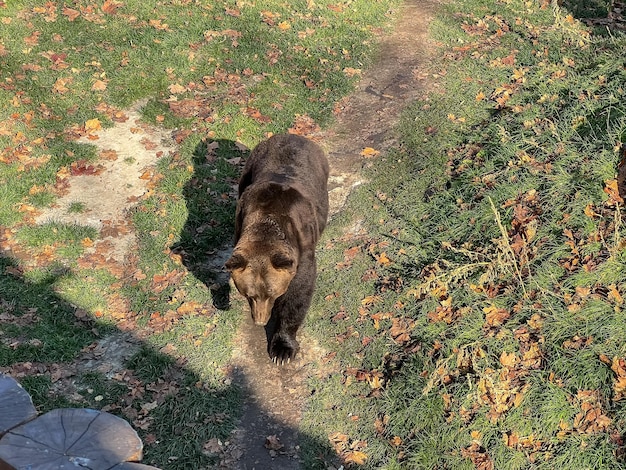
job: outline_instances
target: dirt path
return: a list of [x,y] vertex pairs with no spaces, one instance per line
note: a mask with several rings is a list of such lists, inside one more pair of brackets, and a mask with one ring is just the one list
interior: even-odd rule
[[334,126],[321,136],[326,143],[331,167],[330,186],[331,216],[341,209],[350,190],[361,183],[360,170],[368,164],[371,157],[360,155],[367,147],[383,153],[397,143],[395,128],[404,107],[414,101],[430,84],[429,59],[434,53],[434,44],[428,39],[428,27],[441,0],[407,0],[397,15],[398,20],[393,31],[382,39],[379,56],[371,68],[365,71],[358,88],[347,100]]
[[[437,0],[412,0],[406,2],[398,14],[398,21],[392,33],[382,39],[379,58],[371,68],[365,71],[358,88],[345,102],[334,127],[312,137],[326,148],[331,166],[330,187],[331,216],[340,211],[350,191],[362,182],[360,171],[372,158],[361,154],[365,148],[372,148],[383,153],[398,142],[394,130],[404,106],[412,102],[425,88],[428,78],[428,60],[434,49],[427,36],[428,26],[438,4]],[[230,455],[236,455],[240,459],[224,462],[225,467],[241,470],[294,470],[300,468],[298,457],[298,427],[309,392],[307,378],[320,372],[316,361],[326,354],[302,331],[298,338],[303,347],[302,356],[298,362],[282,368],[271,365],[267,356],[264,330],[253,325],[251,321],[245,321],[238,333],[234,358],[238,381],[245,389],[249,398],[240,426],[232,442]]]
[[[398,13],[398,20],[393,31],[382,38],[379,57],[373,66],[364,72],[358,89],[346,99],[333,127],[312,137],[325,147],[331,164],[330,190],[331,216],[340,211],[350,191],[362,182],[361,171],[377,154],[362,155],[363,149],[370,148],[382,153],[397,142],[394,130],[403,107],[413,101],[427,87],[429,58],[434,49],[427,37],[428,26],[439,0],[408,0]],[[236,382],[244,388],[247,397],[240,426],[221,452],[221,468],[248,470],[294,470],[300,468],[298,427],[309,393],[306,379],[319,372],[317,360],[325,354],[304,331],[298,336],[303,348],[300,360],[282,368],[273,365],[267,357],[265,331],[252,325],[252,321],[244,321],[237,335],[233,363]],[[100,183],[93,184],[93,176],[71,177],[68,193],[58,201],[55,209],[39,216],[38,221],[56,220],[94,226],[100,230],[103,246],[92,248],[102,256],[122,264],[134,240],[133,234],[126,231],[109,229],[124,224],[126,210],[146,191],[145,168],[155,163],[160,156],[172,150],[165,131],[140,123],[137,106],[127,112],[128,120],[109,129],[94,132],[90,142],[111,157],[98,176]],[[120,335],[112,348],[103,343],[99,363],[114,363],[114,357],[108,358],[106,351],[134,351],[137,347],[136,341]],[[67,207],[78,202],[85,208],[81,213],[72,213]],[[100,191],[107,190],[106,198]]]

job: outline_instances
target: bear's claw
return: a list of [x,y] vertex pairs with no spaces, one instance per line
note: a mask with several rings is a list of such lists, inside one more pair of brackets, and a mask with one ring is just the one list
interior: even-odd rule
[[272,360],[276,365],[280,365],[282,366],[286,364],[290,364],[291,358],[287,358],[286,362],[284,359],[280,360],[280,364],[278,357],[274,357]]
[[290,340],[275,336],[271,342],[269,353],[270,357],[275,364],[283,366],[290,363],[291,359],[295,357],[299,349],[298,341]]

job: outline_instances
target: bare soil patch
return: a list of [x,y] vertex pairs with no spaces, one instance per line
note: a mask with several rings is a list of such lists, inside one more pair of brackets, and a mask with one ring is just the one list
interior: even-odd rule
[[[126,228],[128,211],[147,190],[150,179],[149,167],[155,164],[158,158],[176,150],[169,131],[140,122],[140,110],[146,102],[139,102],[125,113],[127,118],[124,122],[119,122],[111,128],[96,130],[80,138],[78,142],[95,145],[103,157],[98,163],[97,167],[90,168],[87,163],[84,173],[70,176],[67,191],[56,202],[54,206],[44,211],[36,217],[35,221],[39,224],[51,221],[93,227],[100,230],[101,238],[88,250],[97,251],[100,244],[105,244],[107,257],[119,263],[123,263],[135,241],[135,234]],[[80,205],[81,211],[71,211],[72,205]]]

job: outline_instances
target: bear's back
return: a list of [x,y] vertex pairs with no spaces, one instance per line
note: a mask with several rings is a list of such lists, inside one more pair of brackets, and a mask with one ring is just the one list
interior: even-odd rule
[[325,226],[328,213],[328,200],[327,183],[329,172],[328,160],[320,146],[310,140],[300,136],[291,134],[279,134],[272,137],[256,146],[247,161],[239,185],[239,193],[240,199],[247,188],[251,194],[264,187],[279,185],[285,190],[289,188],[297,192],[315,208],[320,234]]

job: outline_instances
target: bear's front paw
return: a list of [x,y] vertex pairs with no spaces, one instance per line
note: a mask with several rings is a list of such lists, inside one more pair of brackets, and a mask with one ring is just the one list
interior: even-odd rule
[[271,341],[269,349],[269,355],[273,362],[280,365],[288,364],[293,359],[294,359],[299,350],[299,344],[295,339],[287,338],[277,335],[275,335]]

